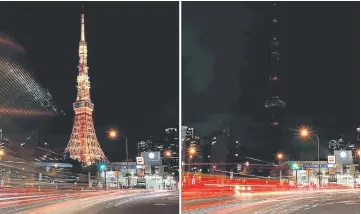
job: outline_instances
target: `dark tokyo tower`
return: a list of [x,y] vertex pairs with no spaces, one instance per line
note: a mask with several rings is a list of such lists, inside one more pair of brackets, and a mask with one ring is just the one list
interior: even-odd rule
[[275,126],[279,125],[280,121],[280,114],[285,107],[287,103],[280,99],[281,84],[280,69],[280,58],[281,58],[279,50],[280,42],[279,29],[278,29],[280,25],[279,20],[277,17],[276,8],[277,4],[272,4],[272,16],[273,16],[270,20],[271,29],[270,40],[270,56],[269,54],[270,62],[270,68],[269,73],[270,71],[269,84],[269,93],[268,98],[265,102],[264,107],[268,110],[270,123]]

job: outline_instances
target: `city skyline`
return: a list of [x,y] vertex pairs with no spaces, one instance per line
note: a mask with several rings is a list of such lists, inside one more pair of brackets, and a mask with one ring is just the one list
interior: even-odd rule
[[[79,35],[79,15],[82,11],[86,13],[89,70],[92,100],[95,104],[94,116],[95,128],[99,127],[117,127],[122,135],[127,135],[132,143],[129,148],[134,154],[136,147],[135,142],[152,135],[161,135],[165,128],[174,126],[178,124],[178,80],[178,26],[173,24],[178,20],[177,2],[135,4],[123,2],[112,7],[101,4],[84,4],[84,9],[78,4],[71,3],[39,4],[27,4],[17,5],[9,3],[3,4],[1,15],[1,30],[10,34],[23,46],[26,51],[36,76],[51,93],[59,109],[63,110],[65,115],[54,118],[51,128],[52,134],[57,135],[70,136],[73,117],[72,104],[76,98],[77,54]],[[56,148],[65,147],[67,142],[54,142],[52,146]],[[112,146],[105,153],[118,149],[124,150],[124,145]],[[106,139],[99,138],[101,146],[108,143]],[[103,128],[96,132],[102,137],[102,133]],[[63,13],[57,9],[63,8]],[[108,23],[106,28],[102,23]],[[145,8],[153,8],[151,11]]]
[[[359,63],[350,56],[358,54],[358,38],[357,8],[351,3],[330,4],[327,11],[322,10],[324,4],[316,2],[277,2],[278,34],[280,45],[279,50],[280,54],[279,67],[281,75],[281,99],[287,102],[287,106],[281,113],[282,118],[279,127],[270,127],[264,107],[264,100],[269,98],[269,75],[273,70],[269,63],[270,48],[269,43],[273,33],[270,23],[275,15],[271,13],[273,2],[229,2],[219,3],[183,2],[182,61],[182,124],[195,128],[198,136],[210,138],[228,127],[232,128],[242,144],[244,149],[254,156],[266,156],[269,161],[278,150],[303,151],[298,149],[297,139],[292,141],[293,134],[290,130],[304,124],[312,126],[322,134],[321,143],[322,150],[326,152],[328,145],[328,141],[342,136],[349,141],[357,141],[355,129],[359,126]],[[322,18],[318,17],[319,11],[323,11]],[[224,14],[215,18],[214,13]],[[314,143],[307,145],[314,148]],[[271,150],[271,154],[264,154]],[[340,16],[334,16],[335,12]],[[350,23],[345,25],[340,23]]]

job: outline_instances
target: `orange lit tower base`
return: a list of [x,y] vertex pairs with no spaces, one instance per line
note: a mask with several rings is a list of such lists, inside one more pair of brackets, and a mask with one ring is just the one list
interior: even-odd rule
[[90,96],[90,83],[88,75],[87,56],[87,44],[85,40],[85,34],[84,13],[81,16],[81,39],[79,45],[79,73],[77,79],[77,88],[78,90],[76,102],[73,105],[75,113],[75,118],[72,133],[69,142],[65,151],[70,153],[70,158],[80,161],[83,165],[88,166],[94,163],[104,161],[102,162],[107,162],[107,159],[104,154],[98,142],[95,132],[92,116],[94,105],[91,101]]

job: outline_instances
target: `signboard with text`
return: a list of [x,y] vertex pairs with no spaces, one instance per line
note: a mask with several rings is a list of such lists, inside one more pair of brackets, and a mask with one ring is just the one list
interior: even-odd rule
[[[301,166],[305,169],[312,168],[318,168],[319,165],[317,164],[304,164]],[[320,164],[320,168],[331,168],[334,166],[331,164]]]
[[331,164],[335,164],[336,163],[335,156],[331,155],[329,155],[328,158],[328,163]]
[[348,164],[352,164],[353,162],[352,151],[350,150],[341,150],[337,151],[334,151],[335,159],[335,163],[338,164],[343,164],[347,165]]
[[144,163],[146,165],[150,165],[157,166],[161,165],[161,156],[159,151],[154,151],[156,152],[145,152],[143,153]]
[[122,164],[108,163],[107,166],[107,170],[113,170],[128,169],[126,168],[131,169],[136,169],[136,165],[132,164],[128,164],[128,167],[126,164]]
[[144,163],[144,158],[142,157],[136,157],[136,161],[137,165],[143,165]]

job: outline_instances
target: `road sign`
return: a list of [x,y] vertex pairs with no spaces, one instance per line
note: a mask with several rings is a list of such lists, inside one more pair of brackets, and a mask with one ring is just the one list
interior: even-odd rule
[[328,163],[331,164],[335,164],[335,156],[333,155],[329,155],[328,158]]
[[320,168],[329,168],[329,165],[332,166],[332,164],[319,164],[321,165],[315,164],[303,164],[303,168],[305,169],[312,168],[318,168],[320,165]]
[[138,165],[143,165],[144,163],[144,158],[142,157],[136,157],[137,166]]

